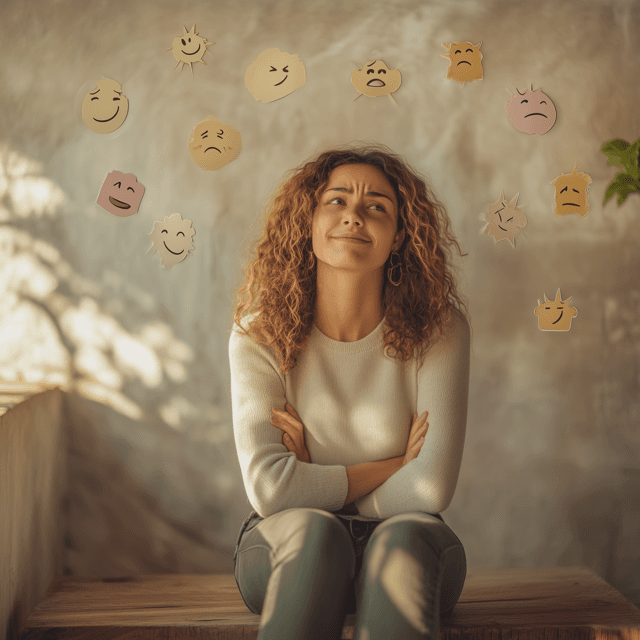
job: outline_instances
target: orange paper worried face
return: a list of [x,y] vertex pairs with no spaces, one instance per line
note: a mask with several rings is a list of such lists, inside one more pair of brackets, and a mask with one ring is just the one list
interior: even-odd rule
[[501,190],[500,198],[495,202],[489,205],[480,219],[487,223],[482,233],[494,236],[494,243],[507,239],[515,248],[515,238],[522,230],[527,223],[527,218],[520,208],[516,206],[519,193],[517,194],[508,202],[505,200],[503,190]]
[[483,78],[482,59],[482,55],[479,49],[482,43],[475,45],[469,42],[462,42],[458,43],[453,43],[448,46],[443,43],[440,44],[448,51],[448,54],[441,54],[441,56],[450,60],[450,65],[447,71],[447,77],[459,82],[469,82],[475,80],[479,80]]
[[558,289],[555,301],[550,301],[545,294],[543,303],[538,298],[538,306],[534,312],[538,317],[539,325],[539,329],[543,331],[568,331],[571,326],[571,322],[573,317],[577,316],[577,309],[568,305],[572,297],[570,297],[563,301],[561,300],[560,289]]
[[282,98],[303,86],[306,82],[306,73],[304,65],[297,54],[290,54],[282,51],[278,48],[271,48],[262,52],[247,68],[244,79],[245,86],[256,100],[265,104]]
[[202,58],[207,51],[206,47],[210,45],[205,38],[200,37],[195,31],[195,23],[191,30],[187,31],[186,26],[183,26],[183,36],[174,38],[172,46],[167,50],[173,52],[174,59],[177,61],[176,68],[181,62],[182,64],[180,71],[182,71],[184,65],[188,64],[193,75],[193,63],[198,62],[206,64]]
[[531,134],[542,135],[548,132],[553,126],[556,120],[556,107],[549,97],[539,89],[535,91],[531,90],[520,91],[516,89],[515,93],[506,101],[507,120],[519,131]]
[[108,174],[97,199],[97,204],[108,212],[120,217],[127,217],[137,212],[145,190],[144,186],[138,182],[133,174],[124,174],[117,171],[113,171]]
[[401,75],[399,69],[390,70],[382,60],[375,60],[368,63],[362,67],[352,72],[351,82],[360,94],[370,97],[389,96],[399,88],[401,84]]
[[591,184],[592,180],[590,176],[584,173],[577,173],[577,163],[573,167],[573,172],[569,174],[562,174],[550,183],[555,186],[555,213],[559,216],[577,213],[582,217],[586,216],[590,208],[587,199],[587,188]]
[[179,213],[175,213],[170,216],[165,217],[163,222],[155,222],[152,232],[149,234],[152,240],[152,252],[158,252],[161,258],[162,265],[169,268],[182,261],[188,256],[190,251],[193,247],[193,236],[195,233],[190,220],[183,220]]
[[81,114],[84,122],[94,133],[105,134],[113,132],[122,125],[128,114],[128,99],[123,95],[121,85],[113,80],[104,78],[96,81],[97,89],[91,90],[84,97],[81,109]]
[[237,158],[242,150],[241,135],[236,129],[222,123],[214,116],[210,116],[205,120],[199,123],[190,134],[189,149],[193,160],[202,168],[208,170],[215,170],[219,169]]

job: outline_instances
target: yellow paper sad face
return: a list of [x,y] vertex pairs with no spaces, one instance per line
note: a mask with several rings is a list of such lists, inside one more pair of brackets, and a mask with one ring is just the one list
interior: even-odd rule
[[561,300],[560,289],[558,289],[555,301],[550,301],[545,294],[543,303],[538,298],[538,306],[534,312],[538,317],[539,329],[543,331],[568,331],[571,326],[571,322],[573,317],[577,316],[578,312],[574,307],[569,306],[570,297],[563,301]]
[[242,150],[241,135],[237,130],[221,122],[214,116],[210,116],[205,120],[199,123],[192,131],[190,135],[189,146],[190,153],[193,159],[202,169],[211,170],[219,169],[237,158]]
[[381,60],[372,60],[362,67],[352,72],[351,81],[354,86],[360,94],[370,97],[378,97],[387,95],[391,96],[401,85],[401,75],[399,69],[392,70]]
[[265,104],[282,98],[305,85],[306,81],[306,71],[303,63],[297,54],[290,54],[282,51],[278,48],[271,48],[262,52],[247,68],[244,79],[245,86],[256,100]]
[[183,220],[179,213],[175,213],[170,216],[166,216],[162,222],[158,221],[154,223],[154,227],[151,233],[149,234],[152,240],[152,245],[151,249],[153,253],[158,252],[161,258],[162,265],[169,268],[182,261],[188,256],[190,251],[193,247],[193,236],[195,233],[190,220]]
[[122,91],[122,86],[114,80],[104,78],[95,82],[98,88],[89,91],[84,97],[81,108],[82,119],[89,128],[96,133],[105,134],[113,132],[122,125],[128,114],[128,100]]
[[449,59],[450,63],[446,77],[462,83],[475,80],[479,80],[483,78],[483,70],[481,61],[483,56],[479,49],[482,42],[475,45],[469,42],[460,42],[447,45],[441,43],[444,48],[448,51],[448,54],[441,54],[441,57]]
[[576,213],[583,217],[589,212],[590,208],[587,199],[587,189],[592,181],[591,177],[585,173],[577,173],[577,162],[574,166],[572,173],[568,174],[562,174],[550,183],[555,186],[555,212],[558,216]]

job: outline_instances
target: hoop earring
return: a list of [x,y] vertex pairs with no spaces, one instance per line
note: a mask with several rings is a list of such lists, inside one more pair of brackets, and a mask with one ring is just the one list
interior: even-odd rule
[[[403,274],[402,269],[402,263],[400,259],[400,255],[395,251],[391,251],[391,259],[390,263],[391,265],[388,270],[387,273],[388,278],[391,284],[397,287],[401,284]],[[392,272],[396,267],[399,268],[400,274],[397,282],[392,279]],[[397,264],[393,265],[393,254],[398,255],[398,260]]]

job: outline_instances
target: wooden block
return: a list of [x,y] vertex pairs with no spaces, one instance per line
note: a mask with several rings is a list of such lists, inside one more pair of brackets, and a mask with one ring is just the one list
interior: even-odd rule
[[[248,610],[239,593],[233,575],[160,575],[110,579],[65,577],[53,585],[45,597],[33,611],[22,630],[20,640],[33,640],[45,638],[110,640],[116,638],[156,639],[191,638],[218,640],[249,639],[257,637],[259,617]],[[547,640],[592,639],[640,640],[640,611],[605,581],[584,566],[537,569],[469,570],[460,600],[450,615],[442,619],[440,639],[523,640],[543,639]],[[354,616],[347,615],[342,638],[352,639]]]

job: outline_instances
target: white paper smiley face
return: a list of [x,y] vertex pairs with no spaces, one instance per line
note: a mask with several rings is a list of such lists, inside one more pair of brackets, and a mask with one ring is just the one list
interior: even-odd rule
[[250,64],[245,73],[245,86],[257,101],[268,103],[282,98],[303,86],[306,82],[306,71],[303,63],[297,54],[290,54],[282,51],[278,48],[271,48],[264,51]]
[[190,220],[183,220],[180,213],[175,213],[170,216],[165,217],[163,222],[155,221],[153,231],[149,234],[152,240],[152,252],[158,252],[161,258],[162,265],[169,268],[182,261],[188,256],[190,251],[193,247],[193,236],[195,233]]
[[82,119],[89,128],[96,133],[105,134],[113,132],[122,125],[128,114],[128,99],[122,92],[122,86],[114,80],[104,78],[96,82],[97,88],[88,92],[84,97],[81,109]]
[[214,116],[210,116],[195,126],[190,135],[189,146],[190,153],[193,159],[202,169],[211,170],[219,169],[237,158],[242,150],[241,135],[237,130],[221,122]]

